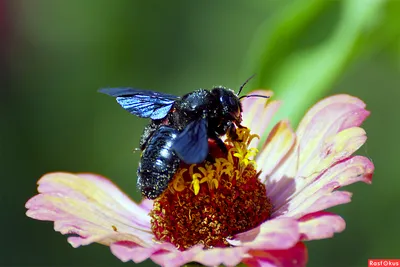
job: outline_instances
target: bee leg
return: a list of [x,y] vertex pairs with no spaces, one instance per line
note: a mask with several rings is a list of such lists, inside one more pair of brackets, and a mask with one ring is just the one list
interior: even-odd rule
[[219,137],[217,132],[211,132],[213,133],[209,133],[209,138],[215,141],[216,144],[221,150],[224,154],[225,155],[229,154],[228,153],[228,150],[225,145],[224,143]]
[[208,154],[206,158],[206,162],[207,161],[211,163],[215,163],[216,162],[214,157],[210,154]]
[[[227,134],[231,139],[231,140],[238,141],[239,137],[236,132],[236,126],[233,124],[232,123],[228,129]],[[240,128],[239,125],[238,127]],[[241,127],[243,127],[242,125]]]
[[240,124],[240,123],[236,125],[238,126],[237,127],[241,129],[246,128],[246,127]]
[[212,136],[213,141],[214,139],[217,145],[226,156],[228,153],[228,148],[227,150],[226,146],[222,140],[217,136],[213,137]]

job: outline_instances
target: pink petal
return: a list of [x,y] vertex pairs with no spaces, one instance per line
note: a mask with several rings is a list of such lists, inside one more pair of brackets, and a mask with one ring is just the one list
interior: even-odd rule
[[346,192],[339,191],[333,192],[336,189],[349,184],[360,181],[368,183],[371,183],[374,166],[370,160],[361,156],[355,156],[338,163],[330,168],[302,190],[295,193],[280,206],[274,211],[272,216],[279,216],[281,215],[299,218],[306,214],[326,209],[336,205],[346,203],[350,201],[351,194]]
[[[320,101],[309,110],[303,118],[299,125],[297,132],[297,135],[302,138],[307,135],[314,134],[310,131],[310,127],[315,127],[315,124],[319,124],[317,128],[326,130],[332,126],[328,122],[332,123],[339,119],[341,123],[335,132],[338,132],[344,129],[361,125],[364,120],[370,113],[365,109],[366,105],[362,100],[352,96],[343,94],[328,97]],[[317,121],[321,119],[325,117],[325,121]]]
[[[258,168],[263,171],[262,172],[259,179],[263,182],[267,182],[266,181],[268,174],[272,173],[275,168],[282,162],[295,143],[296,138],[293,130],[292,130],[288,121],[280,121],[272,130],[264,144],[264,146],[261,150],[260,154],[256,158]],[[268,193],[273,190],[270,186]]]
[[139,202],[139,207],[140,207],[147,212],[145,213],[147,214],[152,210],[153,206],[153,200],[148,199],[144,198],[141,202],[140,204]]
[[[306,115],[302,121],[296,133],[297,137],[297,142],[281,165],[270,174],[266,183],[268,195],[276,208],[283,207],[296,195],[301,194],[306,196],[303,190],[316,181],[321,174],[337,163],[342,161],[351,156],[366,140],[365,131],[357,126],[368,116],[369,112],[364,109],[365,105],[361,100],[347,95],[337,95],[321,101],[312,108]],[[324,186],[319,181],[320,187]]]
[[290,249],[299,241],[300,235],[297,221],[289,218],[281,218],[266,222],[257,228],[241,234],[237,235],[234,240],[228,241],[235,247],[206,249],[201,246],[196,246],[184,251],[180,251],[173,247],[166,247],[166,244],[155,245],[150,248],[143,248],[131,242],[118,242],[111,245],[112,253],[124,262],[131,260],[137,263],[142,261],[149,257],[156,263],[161,265],[170,267],[181,266],[189,262],[196,262],[208,266],[217,266],[222,264],[226,266],[234,266],[250,256],[246,253],[250,250],[262,249],[262,251],[269,249]]
[[133,242],[127,241],[121,241],[113,243],[110,246],[111,252],[118,258],[122,261],[125,262],[132,260],[136,263],[139,263],[147,259],[154,253],[155,253],[156,249],[155,247],[143,247]]
[[[335,163],[343,160],[349,157],[365,140],[365,133],[363,129],[356,127],[342,131],[333,137],[331,142],[326,142],[326,146],[327,148],[322,151],[320,157],[313,162],[314,165],[308,165],[314,169],[313,173],[306,177],[298,176],[294,179],[284,179],[274,184],[268,181],[267,188],[270,198],[277,208],[281,206],[295,195],[305,190],[314,183],[322,173],[323,173]],[[321,181],[317,183],[322,186]]]
[[243,263],[250,267],[297,267],[306,266],[308,259],[308,254],[306,246],[300,242],[291,248],[286,250],[260,250],[248,252],[252,257],[243,260]]
[[[293,151],[292,155],[286,160],[285,164],[270,177],[271,182],[273,183],[283,177],[297,177],[295,176],[307,177],[316,171],[314,168],[320,160],[325,158],[324,152],[328,148],[327,143],[332,142],[336,134],[346,129],[359,126],[365,118],[369,115],[369,111],[364,109],[365,105],[360,99],[346,95],[337,95],[325,99],[316,104],[305,116],[296,131],[297,141],[296,147]],[[328,153],[331,158],[335,160],[335,153],[343,153],[347,147],[337,146],[338,151],[332,151]],[[354,137],[358,136],[365,141],[365,133],[361,132],[353,132]],[[341,135],[342,139],[346,139],[346,135]],[[344,140],[340,141],[345,145],[346,143]],[[354,146],[349,148],[357,149]]]
[[232,239],[227,241],[232,245],[237,246],[242,246],[247,247],[253,249],[263,249],[267,250],[274,249],[286,249],[291,247],[298,242],[300,236],[297,221],[290,218],[280,218],[267,221],[255,228],[246,232],[238,234]]
[[167,267],[178,267],[183,265],[189,262],[192,262],[196,255],[197,254],[202,252],[203,251],[203,247],[199,245],[198,245],[184,251],[180,251],[176,249],[172,251],[161,251],[158,253],[152,255],[151,258],[156,264]]
[[337,215],[327,212],[315,212],[317,213],[308,214],[299,219],[300,223],[299,222],[300,231],[302,235],[302,240],[312,240],[329,238],[333,237],[334,233],[338,233],[344,230],[346,225],[344,219]]
[[75,247],[96,242],[107,245],[120,240],[131,241],[142,246],[151,246],[153,237],[150,227],[150,219],[147,214],[147,210],[134,203],[112,183],[104,177],[91,174],[50,173],[43,176],[38,183],[38,188],[39,194],[30,199],[26,204],[27,212],[27,216],[40,220],[54,221],[54,229],[64,234],[68,234],[77,235],[68,238],[68,242]]
[[230,247],[226,248],[215,248],[207,250],[203,250],[196,254],[192,261],[197,262],[206,266],[218,266],[222,265],[227,266],[235,266],[239,264],[247,254],[249,248],[245,247]]
[[[243,125],[251,129],[251,133],[259,135],[261,138],[273,116],[276,112],[280,105],[280,102],[276,101],[268,102],[268,100],[264,98],[250,97],[252,98],[245,98],[241,101],[244,113],[242,113],[243,119],[242,125]],[[256,90],[258,91],[253,91],[248,95],[252,94],[263,95],[272,97],[273,93],[270,91],[260,90]],[[251,147],[257,147],[260,139],[254,138],[251,144]],[[258,118],[262,118],[261,120]]]
[[110,247],[113,254],[122,261],[125,262],[132,260],[136,263],[139,263],[149,258],[154,254],[160,252],[166,251],[170,251],[175,252],[179,254],[180,253],[173,244],[165,243],[160,244],[156,243],[150,247],[143,247],[133,242],[127,241],[121,241],[110,244]]
[[305,177],[310,183],[320,173],[324,171],[334,164],[349,157],[363,145],[367,139],[365,131],[361,128],[357,127],[352,127],[339,132],[333,136],[324,140],[324,143],[320,150],[320,153],[314,157],[309,159],[305,166],[301,167],[298,172],[297,177]]
[[163,266],[174,267],[178,267],[190,262],[194,262],[199,263],[205,266],[217,266],[222,264],[226,266],[234,266],[240,263],[247,254],[249,248],[243,247],[235,247],[221,248],[205,249],[201,246],[196,246],[184,251],[174,250],[168,250],[160,251],[152,255],[151,258],[154,262]]

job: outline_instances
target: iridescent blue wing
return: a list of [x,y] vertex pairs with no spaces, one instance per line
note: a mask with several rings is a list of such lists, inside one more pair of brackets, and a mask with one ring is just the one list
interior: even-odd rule
[[208,152],[208,144],[207,123],[207,119],[202,119],[193,121],[187,125],[183,131],[179,134],[172,147],[177,154],[185,163],[189,164],[193,164],[200,163],[206,159]]
[[180,98],[177,96],[152,91],[129,88],[109,88],[105,89],[100,89],[99,92],[115,97],[117,102],[125,109],[131,113],[139,117],[144,118],[150,118],[154,120],[163,118],[167,115],[175,101]]

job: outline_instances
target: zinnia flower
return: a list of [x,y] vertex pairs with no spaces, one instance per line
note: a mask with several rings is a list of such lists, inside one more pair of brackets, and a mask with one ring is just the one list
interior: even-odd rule
[[[277,100],[265,104],[266,99],[248,98],[243,99],[243,123],[247,128],[238,129],[239,141],[227,140],[228,156],[223,155],[211,141],[210,150],[215,159],[214,163],[207,162],[190,166],[182,164],[168,188],[160,197],[153,201],[144,200],[138,205],[106,178],[93,174],[52,173],[44,175],[39,181],[38,194],[26,203],[27,215],[35,219],[53,221],[55,230],[69,236],[68,241],[74,248],[95,242],[110,246],[112,253],[122,261],[141,262],[149,258],[161,266],[180,266],[189,262],[195,262],[208,266],[226,265],[234,266],[242,262],[249,266],[304,266],[307,262],[307,251],[304,241],[329,238],[335,233],[344,231],[345,221],[339,216],[323,210],[352,200],[350,192],[336,190],[341,187],[359,181],[371,183],[374,166],[367,158],[360,156],[351,156],[366,140],[366,132],[359,126],[369,114],[361,100],[348,95],[336,95],[322,100],[307,112],[295,133],[287,120],[276,124],[257,155],[258,140],[257,135],[261,136],[280,104]],[[270,91],[258,91],[253,94],[272,95]]]

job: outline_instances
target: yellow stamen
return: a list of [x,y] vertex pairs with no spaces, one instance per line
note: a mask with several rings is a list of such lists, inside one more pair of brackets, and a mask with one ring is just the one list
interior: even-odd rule
[[[231,147],[228,151],[227,159],[225,158],[216,158],[213,164],[206,162],[204,167],[199,167],[195,164],[190,165],[189,168],[182,168],[175,176],[171,190],[175,190],[179,192],[184,190],[185,187],[189,186],[196,196],[200,192],[200,184],[207,183],[209,190],[218,189],[221,175],[226,175],[230,177],[230,179],[240,179],[243,173],[250,164],[252,168],[256,168],[256,164],[253,158],[259,151],[255,148],[248,148],[248,144],[255,138],[259,138],[259,136],[255,134],[251,134],[248,128],[241,128],[237,130],[238,140],[227,139],[226,142]],[[191,183],[185,182],[183,176],[186,171],[189,171],[189,174],[192,179]]]
[[251,229],[266,220],[270,215],[271,205],[266,194],[265,186],[258,180],[259,172],[256,171],[254,157],[258,151],[254,148],[247,148],[251,141],[259,136],[252,135],[247,128],[241,128],[236,131],[237,135],[236,139],[228,137],[225,143],[228,150],[227,156],[222,152],[215,143],[209,141],[210,153],[215,159],[215,163],[206,161],[199,164],[186,165],[182,163],[175,175],[167,190],[154,202],[153,209],[150,213],[153,232],[158,240],[169,242],[175,245],[178,249],[183,250],[197,244],[202,244],[208,248],[229,246],[227,239],[238,233]]

